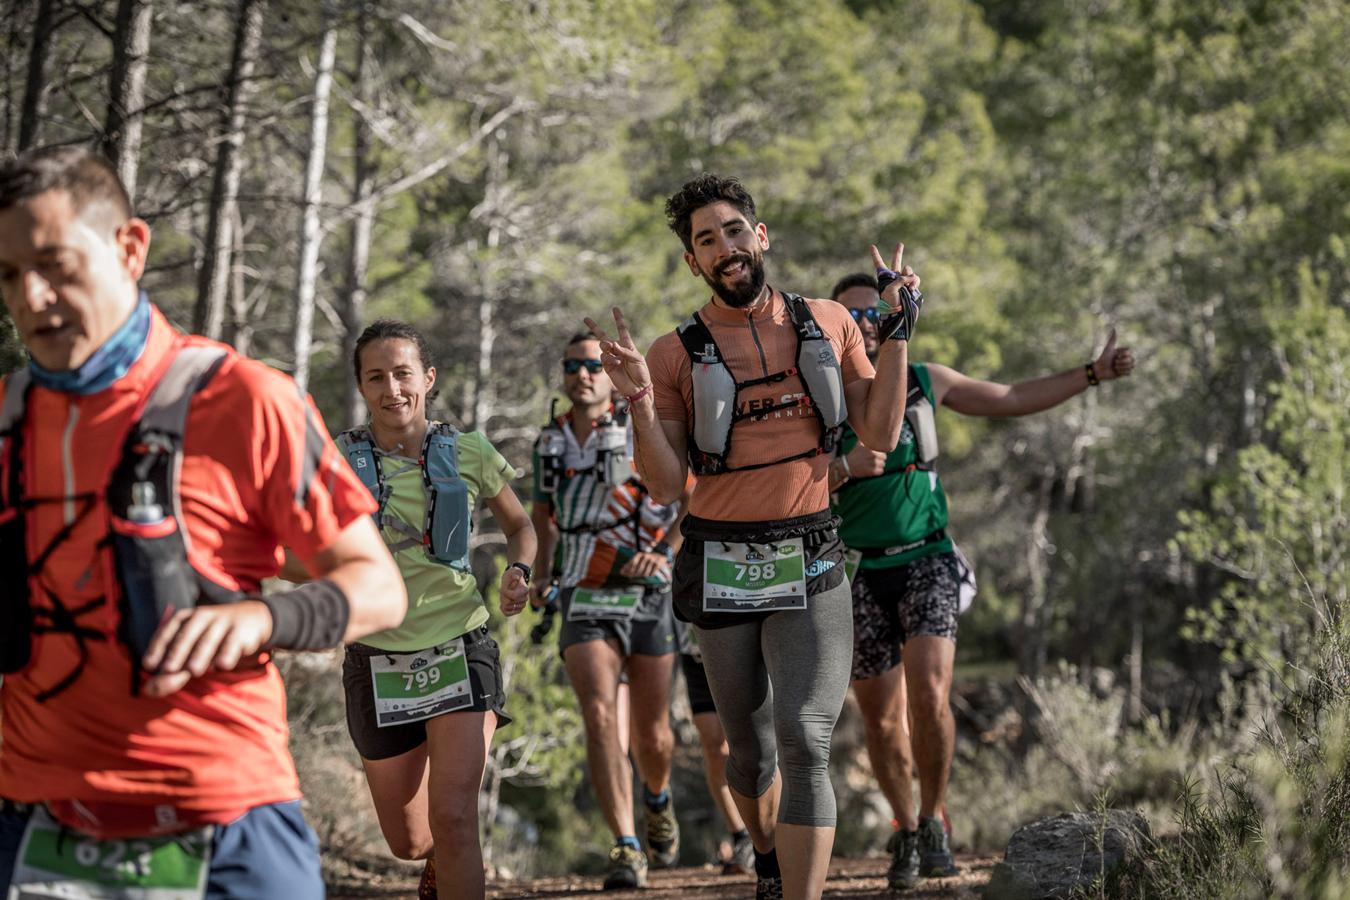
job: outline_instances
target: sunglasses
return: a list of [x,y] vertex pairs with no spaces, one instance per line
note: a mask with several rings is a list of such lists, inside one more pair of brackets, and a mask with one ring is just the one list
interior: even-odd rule
[[576,375],[584,365],[588,372],[592,374],[599,374],[603,369],[603,363],[598,359],[581,359],[569,358],[562,361],[563,369],[566,375]]
[[863,318],[875,325],[879,323],[881,319],[881,313],[877,308],[873,307],[863,309],[849,308],[849,313],[855,322],[861,322]]

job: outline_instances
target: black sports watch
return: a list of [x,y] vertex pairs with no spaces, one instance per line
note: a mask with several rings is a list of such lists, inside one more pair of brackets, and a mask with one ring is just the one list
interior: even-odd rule
[[531,583],[532,570],[530,566],[521,562],[513,562],[507,567],[508,569],[513,568],[519,569],[523,574],[524,580],[527,585]]

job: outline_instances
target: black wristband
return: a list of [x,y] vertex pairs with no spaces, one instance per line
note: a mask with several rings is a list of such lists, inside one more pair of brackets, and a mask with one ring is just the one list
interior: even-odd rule
[[506,568],[518,568],[523,574],[525,583],[530,585],[532,574],[532,570],[530,566],[521,562],[513,562]]
[[1095,372],[1094,364],[1090,362],[1085,365],[1086,376],[1089,386],[1096,386],[1101,382]]
[[350,602],[340,587],[330,580],[322,579],[298,586],[292,590],[259,598],[271,614],[273,623],[271,636],[267,642],[268,647],[298,650],[319,650],[332,648],[342,643],[350,616]]
[[659,553],[667,557],[669,561],[673,562],[675,555],[674,551],[665,540],[658,540],[653,546],[651,552]]

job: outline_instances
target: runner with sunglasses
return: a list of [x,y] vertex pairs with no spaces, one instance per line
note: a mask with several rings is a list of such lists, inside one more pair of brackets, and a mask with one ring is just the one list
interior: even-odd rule
[[[679,831],[669,787],[674,740],[669,721],[669,696],[677,643],[670,596],[670,563],[682,540],[673,526],[688,503],[687,490],[671,505],[654,503],[632,465],[632,437],[626,403],[613,403],[613,385],[601,362],[599,342],[590,334],[577,334],[568,342],[562,358],[563,386],[572,407],[563,415],[550,418],[535,447],[532,517],[539,538],[536,569],[557,565],[561,624],[559,647],[585,722],[588,766],[599,806],[614,836],[605,889],[640,887],[646,884],[648,867],[673,867],[679,855]],[[631,746],[642,786],[647,852],[645,856],[636,836],[632,797],[633,772],[625,744],[619,695],[622,677],[628,676]],[[532,603],[543,606],[547,589],[543,579],[532,590]]]
[[852,649],[851,602],[825,479],[839,426],[847,419],[870,444],[889,451],[898,440],[903,414],[907,345],[919,312],[918,277],[901,265],[901,246],[887,267],[874,246],[872,259],[888,283],[885,298],[892,311],[882,324],[883,343],[875,370],[864,351],[858,327],[838,304],[786,294],[766,284],[763,259],[770,240],[750,195],[738,181],[706,174],[689,181],[666,203],[667,221],[683,245],[685,263],[712,291],[711,299],[676,330],[658,339],[646,358],[638,351],[619,309],[613,311],[618,338],[612,340],[590,319],[587,324],[599,337],[606,371],[630,402],[636,429],[639,469],[657,500],[675,500],[692,469],[700,479],[682,530],[686,539],[676,564],[674,596],[678,615],[693,623],[714,699],[730,745],[727,780],[756,848],[757,898],[816,898],[823,890],[834,839],[837,807],[828,774],[830,738],[848,688]]
[[[1128,376],[1135,365],[1129,348],[1116,348],[1114,329],[1099,357],[1088,365],[1010,385],[973,379],[941,364],[910,363],[904,423],[898,445],[888,454],[869,449],[846,427],[829,474],[835,509],[841,518],[840,534],[858,568],[852,583],[854,620],[853,687],[863,718],[868,752],[879,783],[893,809],[897,828],[887,844],[893,858],[887,878],[894,889],[912,888],[921,878],[956,874],[943,821],[945,795],[954,747],[954,726],[949,701],[964,563],[947,534],[947,499],[934,465],[939,448],[932,414],[943,404],[965,415],[993,417],[1021,416],[1048,409],[1103,381]],[[868,357],[876,359],[881,347],[876,311],[879,296],[877,280],[865,272],[843,277],[830,295],[858,322]],[[917,762],[921,800],[916,817],[912,794],[912,773]]]

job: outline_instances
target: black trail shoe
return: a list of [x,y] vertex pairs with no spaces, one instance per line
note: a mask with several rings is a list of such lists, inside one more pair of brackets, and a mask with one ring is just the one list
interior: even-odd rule
[[898,891],[913,888],[920,879],[919,832],[902,829],[894,830],[885,848],[891,853],[892,858],[887,874],[888,884],[891,890]]
[[919,872],[922,876],[939,878],[952,876],[958,873],[949,845],[948,838],[941,819],[934,817],[921,817],[918,832],[919,858]]

